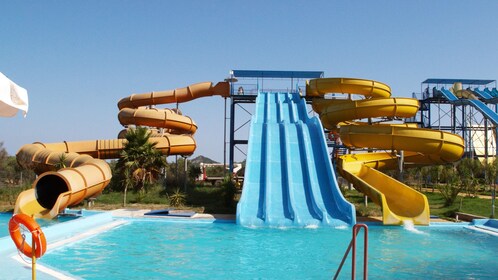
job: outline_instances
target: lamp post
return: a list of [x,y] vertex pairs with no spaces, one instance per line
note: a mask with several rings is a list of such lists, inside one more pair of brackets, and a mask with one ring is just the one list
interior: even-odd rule
[[188,177],[187,170],[188,172],[187,157],[185,156],[183,156],[184,162],[184,183],[183,181],[184,185],[184,192],[187,193],[187,175]]
[[494,185],[493,184],[492,196],[491,217],[492,218],[494,219],[495,217],[495,206],[496,190],[496,181]]

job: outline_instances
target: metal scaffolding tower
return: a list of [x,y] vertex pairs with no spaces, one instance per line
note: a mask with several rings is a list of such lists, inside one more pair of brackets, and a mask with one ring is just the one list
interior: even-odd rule
[[421,93],[413,93],[413,97],[420,101],[420,108],[417,116],[408,121],[418,123],[421,127],[448,131],[459,135],[464,139],[465,147],[465,156],[468,157],[486,159],[496,156],[497,152],[496,137],[497,137],[498,107],[498,93],[496,89],[496,80],[449,79],[428,79],[421,83]]
[[[231,70],[230,77],[226,79],[230,84],[231,88],[229,114],[227,116],[227,103],[225,106],[225,141],[224,150],[226,155],[227,144],[229,149],[229,156],[228,160],[230,173],[233,171],[236,150],[244,155],[247,153],[244,146],[247,146],[249,137],[249,128],[252,115],[254,112],[256,98],[259,92],[298,92],[304,96],[306,79],[323,78],[323,71],[279,71],[257,70]],[[227,139],[226,131],[227,121],[229,122],[229,134]]]

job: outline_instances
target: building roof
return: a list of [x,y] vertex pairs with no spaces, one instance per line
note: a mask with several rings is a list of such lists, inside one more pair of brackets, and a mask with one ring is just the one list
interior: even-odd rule
[[241,78],[309,78],[307,79],[314,78],[319,78],[323,77],[324,71],[283,71],[261,70],[232,70],[231,72],[234,77]]
[[461,82],[462,84],[469,85],[486,85],[497,81],[495,80],[487,80],[467,79],[440,79],[430,78],[421,83],[426,84],[453,84],[457,82]]

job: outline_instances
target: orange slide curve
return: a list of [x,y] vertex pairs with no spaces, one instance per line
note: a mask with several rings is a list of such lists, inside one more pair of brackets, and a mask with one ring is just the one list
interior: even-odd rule
[[[388,85],[370,80],[346,78],[324,78],[307,81],[306,95],[313,97],[313,109],[319,114],[324,127],[333,131],[338,131],[343,144],[351,148],[364,148],[382,150],[386,152],[366,153],[357,153],[340,156],[338,162],[338,167],[340,174],[353,184],[355,188],[367,195],[372,201],[382,207],[384,224],[398,225],[410,220],[413,224],[426,225],[430,223],[430,214],[427,198],[422,194],[400,182],[378,171],[384,169],[395,169],[398,165],[398,159],[396,151],[404,151],[404,163],[408,165],[439,164],[457,161],[463,156],[464,148],[463,139],[457,135],[436,130],[422,129],[410,124],[374,124],[360,123],[351,121],[363,119],[382,118],[389,120],[412,117],[417,113],[419,105],[418,100],[410,98],[391,98],[391,90]],[[329,93],[349,94],[349,99],[324,99],[323,96]],[[351,94],[361,94],[366,99],[352,100]]]
[[[85,199],[99,195],[108,184],[112,176],[110,168],[105,159],[118,158],[120,153],[127,141],[123,139],[114,139],[110,140],[99,140],[55,143],[47,144],[38,142],[25,145],[16,153],[18,163],[23,167],[32,169],[38,176],[34,183],[32,188],[21,193],[17,199],[14,212],[42,218],[54,218],[65,208],[79,203]],[[171,155],[190,155],[195,151],[196,143],[192,135],[197,131],[197,126],[192,119],[177,113],[173,110],[166,109],[150,108],[154,105],[186,102],[197,98],[218,95],[224,97],[229,97],[229,83],[221,82],[213,86],[211,82],[204,82],[173,90],[134,94],[121,100],[117,103],[120,110],[118,117],[121,124],[125,126],[131,125],[146,126],[162,133],[154,133],[150,141],[156,142],[156,148],[166,156]],[[56,170],[58,165],[65,168]]]

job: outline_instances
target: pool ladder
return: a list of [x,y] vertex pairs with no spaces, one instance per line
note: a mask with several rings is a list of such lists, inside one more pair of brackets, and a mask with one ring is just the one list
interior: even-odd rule
[[353,250],[352,255],[352,270],[351,279],[355,279],[356,269],[356,248],[357,244],[356,240],[359,232],[363,227],[364,231],[364,249],[363,272],[363,279],[368,279],[367,275],[368,273],[368,229],[367,225],[363,224],[355,224],[353,227],[352,239],[346,251],[338,269],[333,279],[335,280],[337,279],[345,261],[352,247]]

